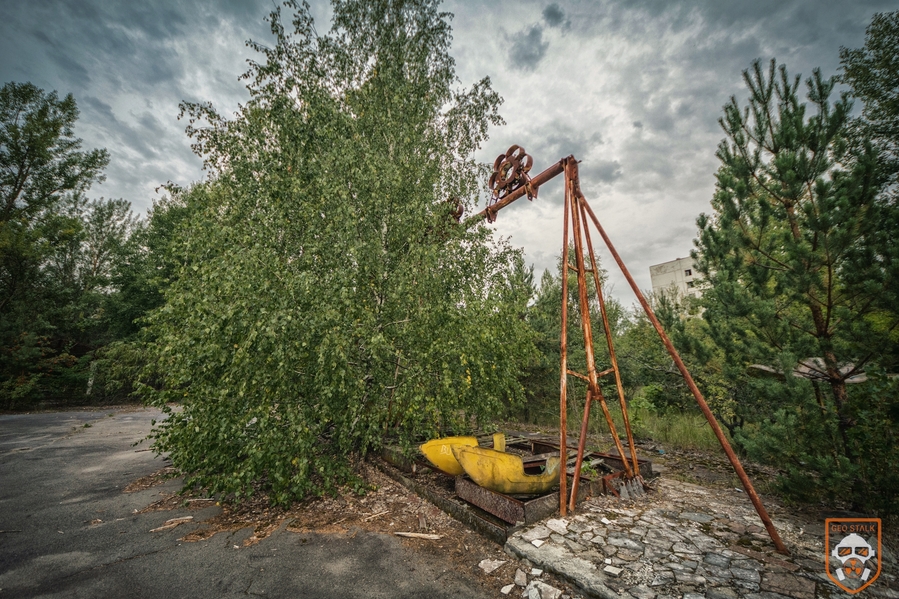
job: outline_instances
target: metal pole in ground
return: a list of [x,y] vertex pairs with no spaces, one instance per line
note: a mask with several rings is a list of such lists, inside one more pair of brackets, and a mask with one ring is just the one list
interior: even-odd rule
[[568,508],[574,511],[577,490],[586,442],[586,436],[591,400],[598,400],[611,434],[622,460],[627,478],[632,478],[633,472],[626,457],[609,409],[598,383],[593,346],[593,339],[586,282],[586,269],[583,251],[583,230],[587,224],[582,220],[579,205],[581,194],[579,186],[578,169],[576,161],[569,161],[566,165],[565,173],[571,192],[569,205],[565,208],[571,210],[575,257],[575,266],[570,265],[566,259],[566,267],[575,270],[577,274],[578,294],[588,380],[590,392],[587,396],[572,484],[572,490]]
[[[567,491],[567,391],[567,310],[568,270],[567,266],[568,246],[568,233],[569,217],[568,210],[570,194],[570,186],[566,177],[565,186],[565,211],[563,223],[562,270],[561,293],[561,330],[560,353],[561,357],[560,382],[560,484],[559,490],[560,500],[560,515],[564,517],[567,513],[566,507]],[[560,164],[565,163],[564,159]]]

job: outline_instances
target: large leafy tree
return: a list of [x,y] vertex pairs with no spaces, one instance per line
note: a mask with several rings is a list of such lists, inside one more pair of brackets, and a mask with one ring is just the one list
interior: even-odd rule
[[[805,488],[816,486],[863,503],[871,499],[871,491],[893,485],[881,477],[876,463],[890,458],[896,447],[893,436],[882,437],[875,424],[890,418],[892,397],[873,399],[863,386],[847,384],[853,376],[891,366],[897,322],[896,313],[881,309],[887,297],[894,297],[896,286],[871,236],[887,206],[881,191],[884,181],[872,145],[863,143],[853,152],[848,143],[851,102],[845,94],[832,103],[833,80],[824,79],[817,70],[807,82],[807,105],[799,97],[800,80],[772,61],[767,72],[758,61],[743,75],[749,89],[748,105],[741,107],[735,98],[726,106],[721,124],[727,136],[716,153],[721,161],[713,202],[714,214],[699,217],[698,267],[708,279],[704,312],[712,335],[728,356],[732,375],[754,389],[755,405],[742,405],[756,420],[768,420],[747,446],[794,473],[794,491],[802,478]],[[781,380],[754,380],[746,376],[753,369],[779,374]],[[794,370],[801,366],[813,380],[794,377]],[[808,470],[819,472],[820,478],[806,476]]]
[[327,35],[318,35],[306,4],[286,3],[293,13],[288,27],[277,9],[270,16],[273,44],[250,43],[262,56],[246,74],[251,98],[233,119],[225,119],[207,104],[184,104],[189,132],[212,174],[211,181],[185,191],[184,202],[200,208],[170,246],[180,265],[160,307],[149,318],[153,370],[161,385],[144,387],[158,406],[175,399],[183,405],[154,431],[156,449],[169,452],[175,465],[191,475],[187,481],[241,496],[262,485],[281,503],[335,486],[348,476],[347,455],[377,447],[386,436],[403,442],[471,425],[471,418],[490,418],[522,393],[516,378],[532,347],[522,314],[530,292],[516,273],[517,252],[491,242],[486,227],[463,228],[451,217],[458,203],[471,207],[486,172],[471,158],[497,116],[498,98],[485,79],[466,91],[456,86],[447,19],[432,0],[335,1],[333,26]]
[[0,92],[0,197],[0,222],[7,223],[14,220],[38,218],[71,193],[87,191],[91,184],[102,179],[102,171],[108,162],[108,153],[104,150],[80,151],[81,140],[74,136],[74,125],[78,116],[77,106],[71,94],[60,100],[56,92],[47,93],[30,83],[19,84],[12,82],[4,85]]
[[78,116],[77,106],[71,94],[60,100],[56,92],[47,93],[30,83],[21,84],[10,82],[0,88],[0,245],[3,251],[0,260],[0,307],[8,316],[15,303],[27,303],[28,294],[38,287],[42,274],[40,269],[47,255],[53,251],[55,246],[72,236],[77,225],[61,211],[65,201],[86,191],[91,184],[102,179],[102,171],[108,162],[106,150],[80,151],[81,140],[74,136],[74,125]]
[[148,312],[164,303],[163,292],[176,277],[180,264],[173,243],[204,207],[193,201],[197,195],[170,184],[165,187],[169,193],[153,203],[144,220],[134,223],[125,243],[121,247],[110,276],[110,283],[117,292],[110,296],[106,308],[109,321],[115,328],[110,331],[116,338],[136,342],[143,323],[142,317]]

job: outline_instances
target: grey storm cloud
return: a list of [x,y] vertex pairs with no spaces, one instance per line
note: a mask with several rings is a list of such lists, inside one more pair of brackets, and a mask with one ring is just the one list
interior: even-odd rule
[[176,0],[152,2],[132,2],[125,0],[34,0],[28,3],[0,2],[0,78],[5,81],[29,81],[46,90],[57,90],[60,94],[73,93],[81,111],[75,134],[84,139],[84,148],[105,147],[111,154],[105,182],[91,191],[98,195],[128,198],[138,210],[148,207],[158,185],[172,179],[186,184],[202,177],[201,161],[193,154],[178,117],[178,102],[188,99],[211,100],[227,114],[248,96],[238,77],[246,68],[245,60],[251,53],[243,45],[247,39],[267,39],[271,36],[263,19],[274,5],[264,2],[183,2]]
[[583,170],[588,170],[599,180],[606,183],[610,183],[622,177],[621,164],[616,160],[600,160],[593,166],[589,166]]
[[114,145],[126,146],[142,160],[152,160],[160,157],[160,148],[155,142],[163,132],[156,117],[149,113],[145,113],[135,118],[134,123],[128,122],[123,122],[117,118],[111,106],[99,99],[92,96],[87,96],[83,99],[82,108],[86,111],[94,114],[109,124],[108,142]]
[[533,136],[538,140],[542,150],[551,156],[561,157],[571,154],[578,158],[583,158],[605,143],[601,131],[592,131],[588,128],[575,128],[564,122],[555,122],[534,132]]
[[82,113],[86,113],[99,120],[104,121],[110,125],[112,129],[117,129],[121,126],[110,105],[95,97],[89,95],[81,98],[79,103]]
[[565,19],[565,14],[561,7],[556,2],[545,7],[542,12],[542,15],[546,23],[550,27],[566,27],[570,25],[570,22]]
[[[505,36],[510,43],[508,52],[509,62],[514,68],[524,71],[533,71],[545,57],[550,46],[550,42],[544,39],[545,26],[538,22],[526,27],[515,33]],[[553,28],[566,28],[570,26],[570,21],[566,20],[565,12],[556,2],[545,7],[541,13],[546,27]]]
[[534,70],[546,54],[550,44],[543,40],[543,26],[535,24],[518,33],[514,34],[510,37],[511,44],[509,48],[509,64],[518,69],[527,71]]

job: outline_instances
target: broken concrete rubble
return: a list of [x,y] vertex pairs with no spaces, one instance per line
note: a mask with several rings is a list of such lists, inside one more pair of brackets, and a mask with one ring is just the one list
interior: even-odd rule
[[562,591],[548,584],[534,580],[527,586],[522,594],[523,597],[532,597],[535,590],[539,599],[559,599],[562,595]]
[[527,576],[521,569],[517,569],[515,573],[514,582],[517,586],[526,587],[527,585]]
[[498,560],[484,559],[477,565],[487,574],[489,574],[496,570],[504,564],[507,563],[503,560]]
[[[681,597],[685,599],[811,599],[833,595],[838,592],[823,572],[823,523],[783,519],[776,523],[788,541],[793,556],[785,557],[776,553],[769,539],[759,532],[760,524],[751,504],[735,490],[713,490],[678,481],[660,480],[658,493],[628,503],[606,496],[590,499],[576,514],[552,519],[515,531],[504,545],[507,553],[532,564],[535,568],[554,573],[587,596],[609,599],[660,599]],[[888,547],[884,546],[881,578],[865,592],[870,596],[885,599],[899,599],[899,568]],[[536,588],[533,580],[525,590]]]

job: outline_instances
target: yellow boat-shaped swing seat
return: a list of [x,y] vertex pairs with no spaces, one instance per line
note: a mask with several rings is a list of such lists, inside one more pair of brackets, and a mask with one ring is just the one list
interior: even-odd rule
[[461,475],[465,472],[455,456],[452,448],[459,446],[474,447],[478,445],[477,438],[472,436],[455,436],[442,438],[434,439],[421,445],[420,449],[430,463],[443,472],[452,476],[457,476]]
[[524,465],[520,456],[477,446],[455,445],[452,450],[458,462],[469,477],[478,485],[492,491],[507,494],[521,494],[525,495],[540,494],[547,492],[559,482],[560,464],[560,457],[552,456],[547,459],[545,469],[541,474],[531,475],[525,473]]

